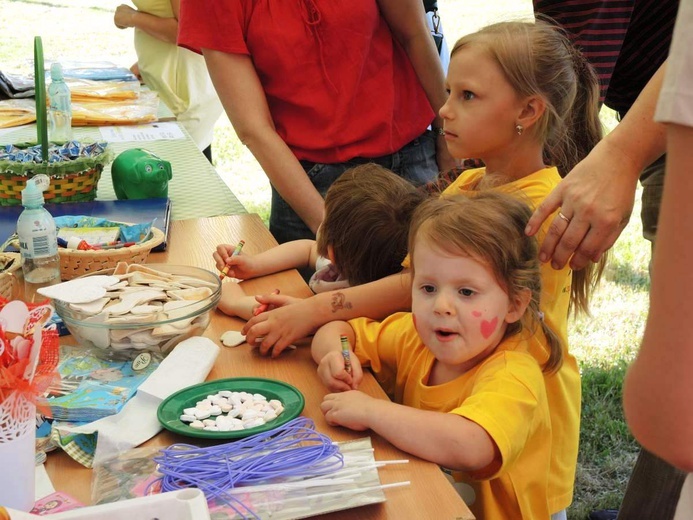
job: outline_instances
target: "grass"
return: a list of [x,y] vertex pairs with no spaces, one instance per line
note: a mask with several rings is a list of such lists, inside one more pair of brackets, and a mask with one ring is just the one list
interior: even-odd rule
[[[579,360],[583,377],[583,409],[579,461],[574,504],[567,510],[570,520],[584,520],[593,509],[618,508],[638,449],[625,424],[621,406],[621,390],[627,363],[631,361],[638,349],[648,308],[649,279],[648,275],[649,245],[642,239],[638,202],[631,220],[613,250],[607,273],[592,301],[592,316],[571,320],[569,331],[571,348]],[[0,26],[4,28],[0,37],[0,68],[31,59],[33,35],[42,35],[47,59],[93,60],[102,59],[129,67],[136,59],[132,43],[132,31],[116,29],[112,22],[112,12],[116,4],[106,7],[94,0],[0,0]],[[249,211],[259,213],[266,220],[269,212],[270,192],[268,181],[254,158],[239,141],[226,117],[222,116],[215,129],[213,148],[217,171]],[[450,45],[460,36],[493,21],[531,17],[531,1],[524,0],[439,0],[440,14]],[[615,121],[611,113],[604,111],[602,119],[607,127],[613,127]]]

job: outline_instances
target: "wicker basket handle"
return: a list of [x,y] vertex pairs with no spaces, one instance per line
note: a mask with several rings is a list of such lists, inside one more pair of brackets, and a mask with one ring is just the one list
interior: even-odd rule
[[34,38],[34,67],[35,89],[36,114],[37,128],[37,139],[41,146],[42,160],[48,162],[48,141],[46,103],[45,73],[42,40],[39,35]]

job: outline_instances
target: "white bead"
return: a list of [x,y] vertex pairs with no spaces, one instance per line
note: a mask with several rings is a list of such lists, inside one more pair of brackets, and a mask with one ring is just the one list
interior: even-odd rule
[[200,421],[199,420],[191,423],[190,426],[193,428],[199,429],[203,429],[204,428],[204,424]]
[[196,421],[196,417],[193,415],[184,414],[180,416],[180,420],[183,422],[186,422],[191,423],[195,421]]

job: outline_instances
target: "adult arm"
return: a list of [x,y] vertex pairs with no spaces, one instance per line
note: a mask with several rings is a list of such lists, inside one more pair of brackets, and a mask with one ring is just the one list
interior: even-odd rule
[[174,14],[174,18],[164,18],[140,11],[134,9],[124,4],[119,5],[116,9],[114,16],[114,22],[117,27],[121,29],[133,27],[141,30],[153,37],[162,41],[174,44],[176,43],[178,28],[178,21],[180,5],[180,0],[171,0],[171,6]]
[[324,201],[287,145],[276,132],[263,89],[250,56],[239,54],[231,54],[208,49],[202,49],[212,81],[227,114],[240,140],[251,152],[258,161],[274,187],[315,234],[324,217]]
[[690,199],[693,192],[693,176],[689,173],[693,160],[693,128],[672,124],[667,128],[667,167],[654,258],[650,310],[643,340],[638,356],[629,369],[624,386],[624,405],[627,421],[635,436],[642,445],[674,465],[688,471],[693,471],[693,449],[690,442],[693,437],[693,379],[690,374],[693,367],[693,325],[687,305],[693,292],[693,277],[690,272],[693,261],[693,243],[686,235],[693,227],[693,206]]
[[[428,28],[422,2],[418,0],[378,0],[379,7],[395,38],[403,47],[427,96],[429,102],[435,113],[435,118],[432,125],[437,128],[443,128],[443,121],[438,112],[447,99],[447,93],[445,87],[445,79],[440,59],[433,39]],[[438,167],[440,171],[446,171],[456,166],[456,162],[449,153],[443,136],[436,134],[436,147]]]
[[662,155],[665,150],[665,128],[653,119],[655,108],[665,69],[665,62],[650,80],[624,118],[558,185],[554,190],[536,209],[528,224],[526,232],[530,235],[537,233],[544,221],[560,207],[563,215],[571,220],[567,223],[559,217],[555,217],[540,248],[540,258],[543,263],[551,260],[554,269],[562,269],[570,259],[571,269],[582,269],[590,261],[598,261],[602,254],[613,245],[628,222],[633,208],[638,179],[643,169]]
[[[248,342],[252,344],[259,338],[264,338],[259,345],[262,355],[271,352],[274,357],[290,344],[313,333],[321,326],[331,321],[340,320],[344,321],[359,317],[368,317],[374,319],[382,319],[395,312],[411,309],[411,287],[410,274],[406,272],[393,275],[364,285],[318,294],[309,298],[265,312],[247,322],[242,331],[246,336]],[[270,296],[258,297],[258,301],[275,305],[283,305],[280,297]]]

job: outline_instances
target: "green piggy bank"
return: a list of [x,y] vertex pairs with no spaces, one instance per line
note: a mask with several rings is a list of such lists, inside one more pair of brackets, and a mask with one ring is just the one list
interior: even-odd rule
[[172,171],[170,162],[164,160],[148,150],[136,148],[121,152],[112,163],[111,172],[114,190],[118,199],[164,198],[168,196],[168,183],[172,178]]

